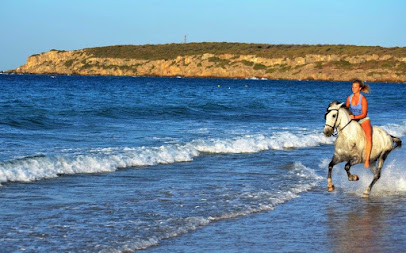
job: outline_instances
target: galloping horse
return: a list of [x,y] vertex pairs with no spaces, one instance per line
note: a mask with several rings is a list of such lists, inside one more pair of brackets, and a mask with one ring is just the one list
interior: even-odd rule
[[[364,131],[358,122],[350,118],[350,111],[341,103],[334,101],[328,107],[325,116],[326,124],[325,122],[324,135],[329,138],[336,131],[337,138],[335,142],[335,152],[329,165],[328,178],[328,191],[331,192],[335,188],[332,182],[331,175],[333,166],[339,163],[346,161],[345,169],[347,173],[349,181],[355,181],[360,180],[358,176],[350,173],[351,166],[360,163],[364,163],[366,155],[365,150],[366,139]],[[401,147],[401,140],[398,138],[390,135],[386,131],[379,127],[373,126],[372,149],[370,157],[370,162],[371,166],[375,167],[373,180],[363,194],[363,197],[368,197],[373,186],[380,177],[382,168],[385,160],[390,152],[395,149]],[[379,164],[376,166],[376,161]]]

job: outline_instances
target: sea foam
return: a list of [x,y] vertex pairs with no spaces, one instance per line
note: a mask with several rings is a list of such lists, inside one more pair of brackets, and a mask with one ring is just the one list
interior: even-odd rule
[[405,121],[401,124],[389,124],[382,126],[380,126],[390,134],[397,137],[401,137],[405,136],[406,132],[406,121]]
[[0,183],[21,181],[19,182],[29,182],[47,178],[54,178],[66,174],[89,173],[97,173],[112,172],[118,169],[133,167],[150,166],[161,164],[169,164],[179,162],[187,162],[192,161],[202,153],[223,154],[253,153],[268,150],[285,150],[295,148],[313,147],[323,144],[331,144],[334,140],[323,137],[320,133],[314,132],[307,134],[297,134],[287,131],[283,132],[278,132],[268,136],[263,134],[253,135],[245,135],[233,138],[215,139],[199,139],[183,144],[171,144],[158,147],[146,147],[104,148],[88,150],[79,155],[47,156],[28,157],[0,163]]

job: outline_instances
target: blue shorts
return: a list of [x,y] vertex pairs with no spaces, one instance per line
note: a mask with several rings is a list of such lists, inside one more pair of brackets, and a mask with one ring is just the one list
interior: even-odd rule
[[359,124],[361,124],[366,120],[370,120],[370,118],[368,117],[364,117],[366,118],[360,119],[357,120]]

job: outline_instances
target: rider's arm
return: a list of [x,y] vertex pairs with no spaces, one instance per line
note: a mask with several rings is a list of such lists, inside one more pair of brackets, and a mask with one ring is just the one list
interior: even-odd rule
[[347,97],[346,103],[346,107],[349,108],[350,104],[349,98],[350,98],[350,97],[351,96]]

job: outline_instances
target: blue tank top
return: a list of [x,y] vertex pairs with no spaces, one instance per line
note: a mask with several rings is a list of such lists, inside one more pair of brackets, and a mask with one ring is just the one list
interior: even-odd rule
[[362,94],[360,94],[359,100],[357,105],[352,105],[351,100],[352,102],[353,93],[349,98],[349,102],[350,108],[349,108],[353,115],[357,116],[358,115],[362,114],[362,106],[361,102],[362,98]]

